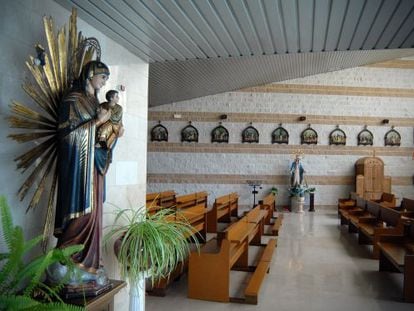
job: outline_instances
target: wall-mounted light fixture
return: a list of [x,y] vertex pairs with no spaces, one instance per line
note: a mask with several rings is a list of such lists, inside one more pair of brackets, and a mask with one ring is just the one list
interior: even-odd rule
[[389,119],[383,119],[382,122],[384,124],[388,124],[389,123]]
[[222,114],[222,116],[221,114],[219,118],[222,120],[223,120],[227,119],[227,115],[226,114]]
[[300,116],[299,119],[299,121],[305,121],[306,120],[306,116]]

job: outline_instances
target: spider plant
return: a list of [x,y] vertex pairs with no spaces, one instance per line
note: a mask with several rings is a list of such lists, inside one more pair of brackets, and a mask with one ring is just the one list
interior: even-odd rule
[[23,231],[21,227],[13,225],[10,209],[4,196],[0,196],[0,212],[2,228],[2,237],[8,250],[4,253],[0,253],[0,310],[54,310],[58,311],[63,310],[85,310],[83,308],[65,304],[57,294],[63,286],[63,283],[52,286],[47,285],[43,281],[46,269],[52,264],[56,262],[60,262],[72,267],[71,255],[82,250],[83,246],[79,245],[68,247],[64,249],[53,249],[35,258],[29,263],[24,262],[25,257],[34,247],[40,243],[42,239],[42,235],[34,238],[28,241],[24,241]]
[[194,229],[186,219],[175,216],[174,211],[170,209],[163,209],[152,215],[147,214],[140,209],[121,209],[116,212],[116,217],[114,223],[109,231],[105,234],[104,241],[105,246],[111,241],[115,240],[115,250],[121,269],[121,276],[133,283],[140,279],[144,271],[150,277],[153,284],[157,279],[168,276],[177,266],[181,261],[185,260],[190,251],[189,238],[193,240],[198,248],[198,243],[196,238],[192,238],[194,235]]

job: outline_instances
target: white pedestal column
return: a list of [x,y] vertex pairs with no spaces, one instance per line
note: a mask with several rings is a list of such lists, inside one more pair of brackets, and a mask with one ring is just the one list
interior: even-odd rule
[[129,311],[145,311],[145,280],[144,273],[143,275],[138,282],[134,283],[135,284],[130,284],[130,288]]
[[305,198],[303,197],[298,197],[294,196],[292,197],[291,198],[291,205],[292,209],[291,209],[293,212],[302,213],[304,212],[303,209],[305,201]]

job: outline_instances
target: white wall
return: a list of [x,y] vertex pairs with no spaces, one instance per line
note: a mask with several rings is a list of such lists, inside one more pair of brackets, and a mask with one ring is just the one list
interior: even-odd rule
[[[315,199],[316,205],[335,205],[338,197],[347,196],[354,186],[346,182],[354,173],[354,162],[364,156],[372,156],[374,151],[385,161],[385,173],[394,179],[392,191],[399,197],[414,197],[412,178],[414,171],[413,145],[414,96],[375,96],[374,88],[385,88],[393,91],[414,89],[414,69],[370,67],[365,66],[286,81],[276,84],[309,86],[314,85],[319,86],[320,94],[265,91],[264,87],[257,91],[238,91],[219,94],[151,108],[149,114],[148,140],[150,149],[148,153],[148,192],[152,192],[173,189],[180,194],[206,190],[210,195],[210,203],[218,196],[236,190],[241,196],[241,204],[252,204],[253,196],[245,180],[267,178],[259,192],[259,198],[268,192],[273,185],[279,188],[278,205],[288,205],[288,164],[293,160],[292,153],[295,149],[302,149],[305,153],[303,163],[307,176],[317,181],[314,185],[317,189]],[[295,119],[282,124],[289,132],[289,146],[271,145],[271,133],[279,124],[276,116],[274,122],[255,119],[253,125],[260,132],[260,141],[258,145],[241,144],[241,133],[248,125],[248,117],[256,118],[255,113],[264,117],[279,114],[286,118],[303,115],[320,119],[311,126],[318,132],[318,146],[305,146],[300,144],[300,134],[308,125],[308,121],[300,122]],[[230,131],[229,146],[211,143],[211,130],[218,125],[220,114],[228,114],[229,118],[222,123]],[[199,132],[199,143],[181,143],[181,131],[188,123],[189,117]],[[374,135],[374,147],[357,146],[357,136],[369,118],[371,123],[368,128]],[[393,123],[396,119],[395,129],[402,135],[401,147],[384,147],[384,136]],[[150,131],[159,121],[169,130],[169,142],[150,142]],[[347,136],[347,146],[329,146],[329,135],[338,123]],[[365,94],[356,96],[329,94],[333,87],[364,87]],[[381,119],[392,119],[389,125],[383,125]],[[173,114],[182,114],[182,119],[174,119]],[[278,176],[274,183],[270,182],[271,176]],[[346,117],[342,125],[338,117]],[[414,57],[403,59],[414,62]],[[372,123],[372,117],[379,119]]]
[[[15,224],[23,226],[27,239],[40,234],[43,225],[44,211],[41,205],[37,210],[25,214],[28,200],[20,203],[15,195],[26,175],[22,175],[17,170],[13,159],[29,148],[24,144],[18,144],[8,139],[7,135],[13,131],[3,119],[9,114],[9,105],[13,99],[29,105],[30,101],[21,88],[24,78],[30,77],[24,63],[30,55],[34,55],[34,45],[39,42],[46,46],[42,19],[44,15],[52,16],[55,22],[59,27],[68,22],[70,12],[51,0],[14,0],[5,2],[2,6],[2,17],[0,23],[1,50],[0,59],[0,117],[4,122],[0,122],[0,193],[6,196],[12,209],[12,213]],[[146,148],[148,65],[102,33],[78,18],[78,28],[86,37],[95,37],[99,40],[102,50],[102,61],[110,67],[111,73],[109,80],[104,90],[99,95],[103,102],[106,90],[115,88],[121,84],[126,86],[126,91],[120,93],[120,103],[124,109],[123,117],[125,129],[125,136],[118,141],[111,166],[107,175],[107,201],[119,206],[124,207],[132,205],[138,207],[144,204],[146,185]],[[117,265],[110,247],[110,254],[104,254],[104,263],[111,278],[120,279],[116,269]],[[126,310],[128,302],[127,290],[123,290],[116,297],[116,310]],[[112,221],[112,215],[104,214],[104,225],[110,225]],[[105,204],[104,213],[110,212],[113,208],[110,204]]]

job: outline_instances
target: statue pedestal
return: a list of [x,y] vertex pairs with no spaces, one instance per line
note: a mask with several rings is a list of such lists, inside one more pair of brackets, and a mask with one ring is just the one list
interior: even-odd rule
[[292,197],[291,198],[291,211],[299,213],[303,213],[304,212],[303,209],[305,201],[305,199],[304,197],[300,197],[294,196]]

